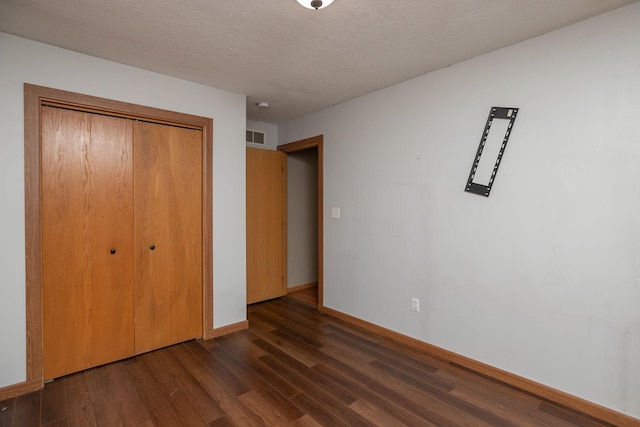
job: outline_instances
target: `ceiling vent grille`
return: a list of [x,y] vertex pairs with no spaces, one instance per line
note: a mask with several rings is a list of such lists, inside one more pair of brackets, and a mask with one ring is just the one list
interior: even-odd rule
[[264,145],[264,133],[262,132],[254,131],[250,130],[246,130],[246,141],[247,143],[258,144]]

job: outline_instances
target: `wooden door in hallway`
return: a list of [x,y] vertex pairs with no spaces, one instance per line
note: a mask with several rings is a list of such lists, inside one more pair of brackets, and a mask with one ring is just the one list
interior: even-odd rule
[[284,244],[285,236],[283,231],[285,206],[284,198],[285,190],[285,156],[282,152],[258,149],[246,148],[246,168],[247,264],[247,304],[280,297],[286,294],[286,283],[284,276],[285,248]]

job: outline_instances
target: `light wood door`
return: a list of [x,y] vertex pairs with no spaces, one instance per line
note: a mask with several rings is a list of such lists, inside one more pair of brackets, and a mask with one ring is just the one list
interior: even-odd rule
[[281,152],[257,149],[247,148],[246,157],[246,165],[247,259],[247,303],[249,304],[282,296],[286,294],[286,285],[284,281],[284,253],[283,230],[285,206],[284,197],[284,165],[285,155]]
[[137,121],[134,126],[135,192],[135,281],[136,285],[135,306],[135,352],[139,353],[202,336],[202,132],[197,130]]
[[131,356],[134,350],[133,261],[133,210],[131,122],[122,119],[50,107],[41,107],[41,160],[42,277],[44,378],[48,379]]

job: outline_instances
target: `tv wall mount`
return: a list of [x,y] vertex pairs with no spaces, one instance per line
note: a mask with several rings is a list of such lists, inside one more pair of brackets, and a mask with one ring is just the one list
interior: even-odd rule
[[[487,120],[471,169],[465,189],[465,191],[479,195],[489,197],[492,187],[516,118],[518,113],[519,108],[507,107],[491,107]],[[483,156],[488,141],[491,141],[502,136],[502,140],[496,140],[500,144],[497,153],[497,157],[494,157],[495,153],[487,153]],[[498,120],[506,120],[506,126],[500,126],[500,130],[495,131],[491,134],[491,126]],[[478,176],[479,168],[487,171],[483,176]],[[494,158],[493,169],[489,168]],[[501,135],[496,135],[497,131]]]

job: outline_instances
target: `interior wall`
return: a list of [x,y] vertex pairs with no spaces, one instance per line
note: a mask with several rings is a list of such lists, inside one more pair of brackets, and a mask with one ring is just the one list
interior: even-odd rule
[[309,149],[288,153],[287,158],[287,274],[288,288],[314,283],[318,282],[318,157],[317,146]]
[[0,387],[23,382],[26,376],[24,180],[24,145],[23,82],[132,103],[213,118],[213,224],[214,328],[246,320],[245,181],[245,97],[235,94],[84,55],[0,33],[0,198],[2,205],[0,212],[0,269],[0,324],[5,326],[0,333]]
[[278,143],[278,126],[273,124],[256,121],[246,120],[246,130],[250,130],[254,131],[263,132],[265,135],[265,141],[264,145],[251,143],[246,143],[247,147],[255,148],[259,148],[271,150],[276,150]]
[[[625,413],[640,417],[640,132],[640,2],[628,6],[560,30],[449,67],[281,125],[279,131],[280,144],[324,134],[324,305]],[[463,191],[490,106],[521,108],[489,199]],[[330,219],[330,207],[341,207],[342,219]],[[411,312],[411,297],[420,298],[421,312]]]

